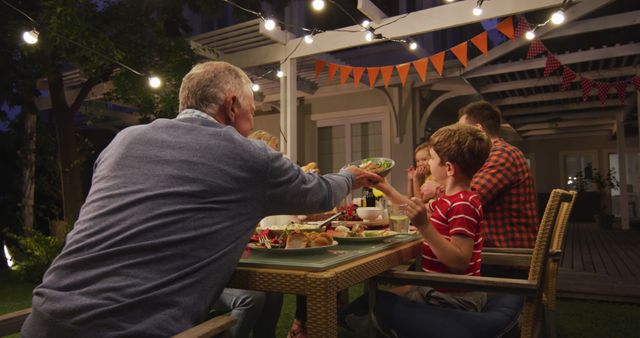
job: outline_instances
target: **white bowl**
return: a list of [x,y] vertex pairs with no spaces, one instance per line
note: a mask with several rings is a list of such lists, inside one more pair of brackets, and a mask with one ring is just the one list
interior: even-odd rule
[[382,209],[377,207],[358,207],[356,210],[358,216],[362,219],[366,221],[372,221],[378,218],[382,213]]

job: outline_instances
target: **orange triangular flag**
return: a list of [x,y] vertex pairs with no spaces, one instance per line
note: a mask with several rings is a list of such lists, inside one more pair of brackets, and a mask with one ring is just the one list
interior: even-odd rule
[[354,84],[356,88],[358,88],[360,83],[360,81],[365,69],[364,67],[355,67],[353,68],[354,80]]
[[426,57],[413,62],[412,63],[413,65],[423,82],[426,82],[426,78],[428,63],[428,57]]
[[320,60],[316,60],[315,71],[315,78],[317,79],[320,73],[324,67],[326,63],[325,61]]
[[488,35],[486,31],[476,36],[470,40],[484,55],[488,55],[488,44],[487,37]]
[[338,71],[338,66],[339,65],[330,63],[329,66],[329,70],[328,79],[329,81],[333,80],[334,77],[336,73],[337,69]]
[[450,47],[451,52],[455,55],[464,66],[467,67],[467,41],[464,41],[464,42],[457,45],[451,48]]
[[367,67],[368,77],[369,77],[370,87],[373,88],[375,84],[377,76],[380,70],[380,67]]
[[388,87],[392,74],[394,66],[383,66],[385,67],[380,67],[383,79],[383,81],[385,88]]
[[499,29],[499,31],[510,39],[514,39],[515,37],[512,17],[508,17],[508,18],[500,22],[495,26],[498,31]]
[[410,67],[411,64],[410,63],[406,63],[404,64],[396,65],[396,66],[402,85],[405,86],[406,81],[407,77]]
[[341,85],[344,84],[349,77],[350,74],[353,67],[349,66],[342,65],[341,67],[340,65],[340,83]]
[[436,70],[440,76],[442,76],[444,63],[445,56],[445,52],[443,51],[442,51],[430,57],[430,59]]

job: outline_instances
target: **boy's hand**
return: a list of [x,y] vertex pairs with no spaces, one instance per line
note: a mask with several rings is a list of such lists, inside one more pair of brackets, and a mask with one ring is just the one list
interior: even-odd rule
[[420,180],[421,180],[425,178],[428,174],[429,168],[425,166],[420,166],[415,169],[414,177]]
[[417,227],[422,227],[428,225],[428,221],[427,212],[425,206],[420,199],[413,197],[407,205],[405,212],[407,216],[411,219],[412,223]]
[[416,170],[416,168],[412,166],[410,166],[407,170],[407,178],[408,180],[412,180],[414,178]]
[[440,184],[432,180],[426,180],[420,189],[423,199],[427,200],[428,199],[436,198],[438,194],[438,189],[442,187]]

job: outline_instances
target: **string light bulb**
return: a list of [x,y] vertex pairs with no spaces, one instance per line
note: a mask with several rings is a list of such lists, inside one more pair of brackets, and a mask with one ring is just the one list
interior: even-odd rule
[[35,29],[34,29],[30,31],[25,31],[22,36],[23,40],[28,44],[32,45],[37,43],[38,41],[39,32]]
[[370,21],[365,19],[365,20],[362,21],[361,26],[364,28],[369,28],[371,22]]
[[261,89],[260,88],[259,84],[255,83],[253,83],[251,87],[251,88],[253,92],[257,92]]
[[265,19],[264,24],[265,29],[269,30],[270,31],[275,29],[276,25],[275,21],[274,20],[269,18],[270,19]]
[[565,17],[564,12],[562,9],[553,13],[551,17],[551,22],[556,25],[558,25],[562,24],[565,20]]
[[312,6],[314,10],[319,11],[323,10],[325,6],[325,1],[323,0],[313,0],[312,2]]
[[366,32],[365,36],[365,40],[371,42],[373,39],[373,33],[369,31],[367,32]]
[[480,16],[482,13],[483,12],[480,6],[477,6],[473,8],[472,12],[474,16]]
[[534,31],[532,30],[525,32],[525,38],[528,40],[533,40],[535,37],[536,36]]
[[312,44],[314,40],[313,35],[311,34],[307,35],[305,35],[304,38],[304,42],[308,44]]
[[278,78],[282,78],[284,76],[284,72],[282,70],[278,70],[276,73],[276,75]]
[[150,76],[148,79],[148,83],[150,87],[155,89],[159,88],[162,84],[162,82],[160,78],[156,76]]
[[409,44],[409,49],[412,50],[416,50],[418,48],[418,44],[414,41],[411,41]]

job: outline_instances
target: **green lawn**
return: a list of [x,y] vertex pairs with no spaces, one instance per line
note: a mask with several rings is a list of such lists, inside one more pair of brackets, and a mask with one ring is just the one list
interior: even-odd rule
[[[638,337],[640,330],[640,305],[590,301],[560,299],[558,303],[557,318],[557,330],[559,338],[620,337]],[[0,273],[0,314],[22,309],[30,306],[33,283],[20,282],[12,274]],[[295,297],[291,295],[286,295],[277,331],[277,337],[285,337],[293,318],[295,310]],[[353,299],[362,293],[362,286],[356,286],[350,290],[350,298]],[[346,338],[351,336],[349,332],[340,330],[340,337]]]

